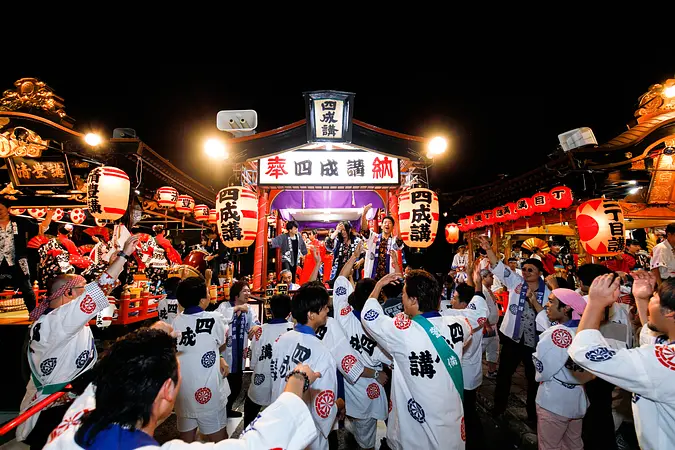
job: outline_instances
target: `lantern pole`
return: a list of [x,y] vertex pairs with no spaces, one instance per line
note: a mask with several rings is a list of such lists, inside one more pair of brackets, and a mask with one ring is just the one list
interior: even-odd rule
[[[276,256],[275,255],[276,260],[275,267],[277,278],[281,270],[282,265],[281,260],[281,249],[278,248],[275,250]],[[281,220],[282,222],[281,216],[279,211],[277,211],[276,230],[276,236],[282,235],[281,224]]]
[[255,291],[263,289],[262,285],[264,281],[263,276],[263,261],[265,254],[265,248],[267,245],[267,220],[266,213],[268,201],[267,192],[261,192],[258,199],[258,219],[256,239],[255,244],[253,277],[253,290]]

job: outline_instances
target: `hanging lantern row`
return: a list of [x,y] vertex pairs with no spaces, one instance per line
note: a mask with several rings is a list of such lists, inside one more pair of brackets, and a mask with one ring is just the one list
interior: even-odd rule
[[178,213],[185,215],[192,213],[196,220],[202,222],[206,222],[210,224],[217,224],[216,211],[211,209],[206,205],[202,204],[196,205],[194,199],[188,195],[180,195],[176,189],[170,186],[165,186],[158,189],[156,193],[156,199],[159,207],[167,209],[171,208],[175,208]]
[[515,221],[522,217],[526,219],[536,214],[541,214],[546,213],[554,209],[562,210],[571,206],[574,200],[572,190],[565,186],[559,186],[548,192],[540,192],[530,197],[521,198],[516,202],[510,202],[500,207],[476,213],[468,216],[459,220],[458,229],[463,232],[496,224],[511,221]]

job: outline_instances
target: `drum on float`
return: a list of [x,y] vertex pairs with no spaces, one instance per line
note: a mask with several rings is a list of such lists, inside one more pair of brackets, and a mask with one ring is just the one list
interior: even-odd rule
[[188,256],[183,260],[184,264],[192,267],[202,274],[205,274],[206,269],[208,268],[208,264],[206,258],[210,254],[203,250],[196,249],[191,251]]

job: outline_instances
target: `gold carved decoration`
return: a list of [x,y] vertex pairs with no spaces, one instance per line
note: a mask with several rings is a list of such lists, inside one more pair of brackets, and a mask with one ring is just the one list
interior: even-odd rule
[[9,182],[1,191],[0,189],[0,194],[6,194],[11,195],[18,194],[22,194],[22,192],[18,190],[15,189],[12,182]]
[[641,96],[639,100],[639,106],[634,115],[638,118],[638,122],[645,116],[649,116],[675,110],[675,79],[668,79],[664,84],[655,84],[649,87],[649,91]]
[[49,141],[43,139],[33,131],[23,127],[9,128],[5,133],[0,133],[0,157],[4,158],[11,157],[27,157],[36,158],[41,156],[42,151],[48,147]]
[[143,198],[142,203],[143,210],[147,210],[154,211],[158,209],[158,205],[156,201],[154,200],[150,200],[144,199]]
[[648,204],[663,203],[667,203],[675,201],[675,193],[672,188],[675,186],[675,154],[666,154],[665,149],[671,149],[675,147],[675,138],[664,141],[664,150],[655,160],[655,170],[652,175],[652,181],[648,195]]
[[6,90],[0,100],[0,111],[16,111],[22,109],[40,109],[50,114],[57,115],[65,125],[72,127],[74,120],[67,115],[64,109],[63,99],[55,94],[52,89],[43,82],[35,78],[24,78],[17,80],[14,84],[15,90]]

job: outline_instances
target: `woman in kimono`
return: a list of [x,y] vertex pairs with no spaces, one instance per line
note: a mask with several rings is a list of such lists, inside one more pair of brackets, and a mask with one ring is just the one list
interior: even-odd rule
[[[333,253],[333,262],[331,271],[329,284],[332,286],[347,261],[355,251],[357,244],[362,240],[352,233],[352,228],[349,221],[344,221],[339,223],[336,229],[331,235],[326,238],[325,245],[327,251]],[[358,281],[358,272],[355,271],[354,279]]]

